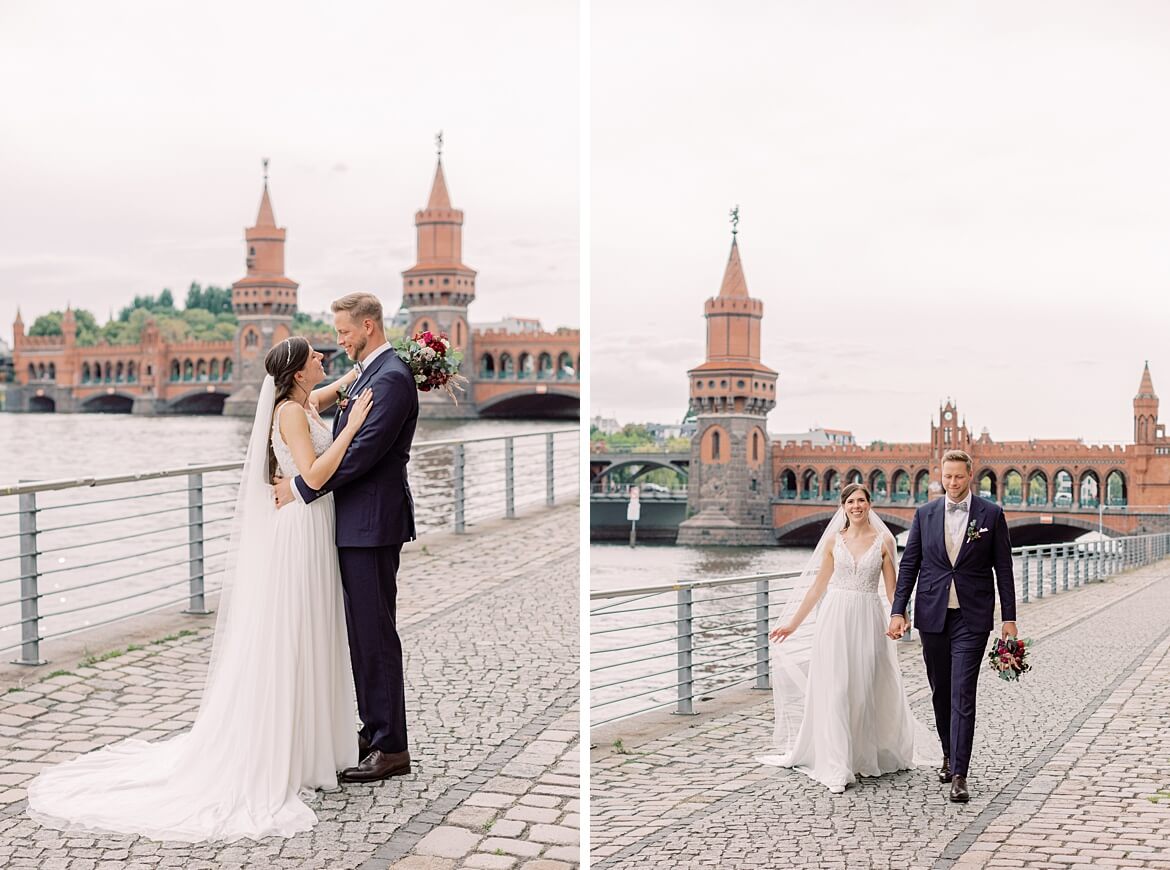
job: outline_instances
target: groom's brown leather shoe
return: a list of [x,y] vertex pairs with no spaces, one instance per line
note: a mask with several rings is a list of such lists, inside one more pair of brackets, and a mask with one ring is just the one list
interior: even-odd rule
[[355,767],[345,769],[337,776],[340,781],[357,783],[378,781],[392,777],[409,774],[411,770],[410,752],[386,753],[376,748],[371,750]]
[[938,773],[939,783],[949,783],[952,781],[953,775],[950,768],[949,757],[944,757]]
[[950,793],[950,801],[964,803],[969,801],[970,797],[966,783],[966,777],[961,775],[953,775],[952,787]]

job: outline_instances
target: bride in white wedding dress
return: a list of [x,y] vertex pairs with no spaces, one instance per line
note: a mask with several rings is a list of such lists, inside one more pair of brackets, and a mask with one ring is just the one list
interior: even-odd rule
[[321,358],[303,337],[294,337],[277,344],[265,358],[266,371],[238,493],[208,673],[198,714],[190,730],[158,743],[129,738],[41,772],[28,787],[28,815],[49,827],[140,834],[151,839],[192,842],[293,835],[313,827],[317,816],[305,802],[318,789],[336,789],[336,772],[357,763],[356,710],[334,533],[333,495],[276,510],[269,483],[274,463],[285,477],[299,473],[319,486],[331,476],[368,413],[371,400],[368,391],[356,399],[345,428],[333,442],[330,427],[318,416],[318,407],[328,407],[354,375],[314,392],[313,388],[325,378]]
[[[765,763],[795,768],[839,794],[859,776],[877,776],[917,766],[937,765],[942,759],[937,738],[915,719],[906,700],[894,643],[886,634],[896,577],[896,546],[892,534],[871,508],[870,492],[861,484],[851,483],[841,493],[842,506],[830,522],[807,567],[790,593],[772,638],[771,670],[776,714],[775,742],[783,755],[760,758]],[[879,590],[879,581],[884,581],[884,595]]]

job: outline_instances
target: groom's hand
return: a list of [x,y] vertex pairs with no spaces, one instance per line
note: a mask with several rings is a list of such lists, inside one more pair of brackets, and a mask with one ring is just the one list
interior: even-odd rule
[[1004,621],[1002,629],[1002,639],[1005,640],[1009,637],[1016,638],[1018,635],[1015,621]]
[[292,491],[292,481],[278,475],[273,478],[275,504],[278,509],[294,501],[295,497]]
[[908,624],[904,615],[894,615],[891,619],[887,635],[890,639],[897,640],[903,636],[908,628]]

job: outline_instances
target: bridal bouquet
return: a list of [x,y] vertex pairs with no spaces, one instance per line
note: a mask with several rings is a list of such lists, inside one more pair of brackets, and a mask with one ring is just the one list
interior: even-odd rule
[[445,389],[457,405],[456,389],[463,390],[468,380],[458,372],[463,352],[451,350],[450,340],[444,333],[419,332],[409,339],[404,337],[395,341],[392,346],[400,358],[411,368],[419,392],[428,392],[434,389]]
[[1006,640],[1001,638],[997,640],[988,654],[989,665],[1003,680],[1014,681],[1018,680],[1020,675],[1030,670],[1030,666],[1026,661],[1028,640],[1008,637]]

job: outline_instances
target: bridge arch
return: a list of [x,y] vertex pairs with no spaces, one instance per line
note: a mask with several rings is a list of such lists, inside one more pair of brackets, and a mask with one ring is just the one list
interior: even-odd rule
[[639,456],[617,461],[607,465],[591,477],[591,483],[596,483],[602,481],[620,469],[638,466],[640,470],[631,479],[636,479],[649,471],[664,469],[676,472],[685,483],[689,476],[689,468],[672,461],[651,456]]
[[775,496],[782,498],[797,498],[797,477],[795,471],[790,467],[786,467],[781,470],[776,479],[776,489]]
[[480,360],[479,375],[481,379],[494,379],[496,370],[495,359],[491,353],[486,352],[481,355]]
[[580,397],[577,392],[553,386],[546,387],[542,385],[539,391],[535,386],[523,387],[495,396],[478,406],[479,416],[496,417],[515,417],[538,416],[552,417],[558,419],[573,419],[580,415]]
[[980,497],[993,501],[998,501],[998,480],[994,471],[990,468],[983,468],[976,474],[976,491]]
[[1062,507],[1070,507],[1075,499],[1074,492],[1074,480],[1070,470],[1062,467],[1057,470],[1053,476],[1052,487],[1053,506]]
[[1003,475],[1002,498],[1002,504],[1023,504],[1025,493],[1023,475],[1013,467],[1006,470]]
[[868,488],[874,501],[884,501],[889,499],[890,490],[888,477],[883,469],[877,468],[870,472],[868,482]]
[[[1040,523],[1038,517],[1023,517],[1008,521],[1008,525],[1013,546],[1029,546],[1071,542],[1088,532],[1098,532],[1097,520],[1056,514],[1051,523]],[[1123,533],[1111,528],[1107,523],[1100,528],[1108,537],[1115,537]]]
[[79,411],[83,413],[105,413],[128,414],[132,412],[134,398],[126,394],[117,392],[112,394],[102,393],[87,398],[79,407]]
[[1102,493],[1100,478],[1096,471],[1087,468],[1080,476],[1077,494],[1078,504],[1082,507],[1097,507],[1100,501]]
[[224,403],[230,394],[217,388],[202,387],[197,389],[190,390],[172,399],[166,406],[166,413],[173,414],[204,414],[211,415],[222,414]]
[[821,496],[821,480],[816,470],[811,468],[805,470],[802,475],[801,486],[801,497],[810,499],[819,500]]
[[850,483],[864,483],[865,479],[861,471],[855,467],[849,470],[845,475],[844,484],[846,485]]
[[825,470],[823,478],[824,483],[822,490],[824,497],[829,500],[836,500],[842,488],[841,475],[833,468]]
[[924,503],[929,499],[930,485],[930,475],[928,470],[922,469],[914,477],[913,496],[915,503]]
[[909,472],[904,468],[900,467],[894,470],[891,479],[890,492],[892,501],[897,502],[908,502],[912,501],[911,480]]

